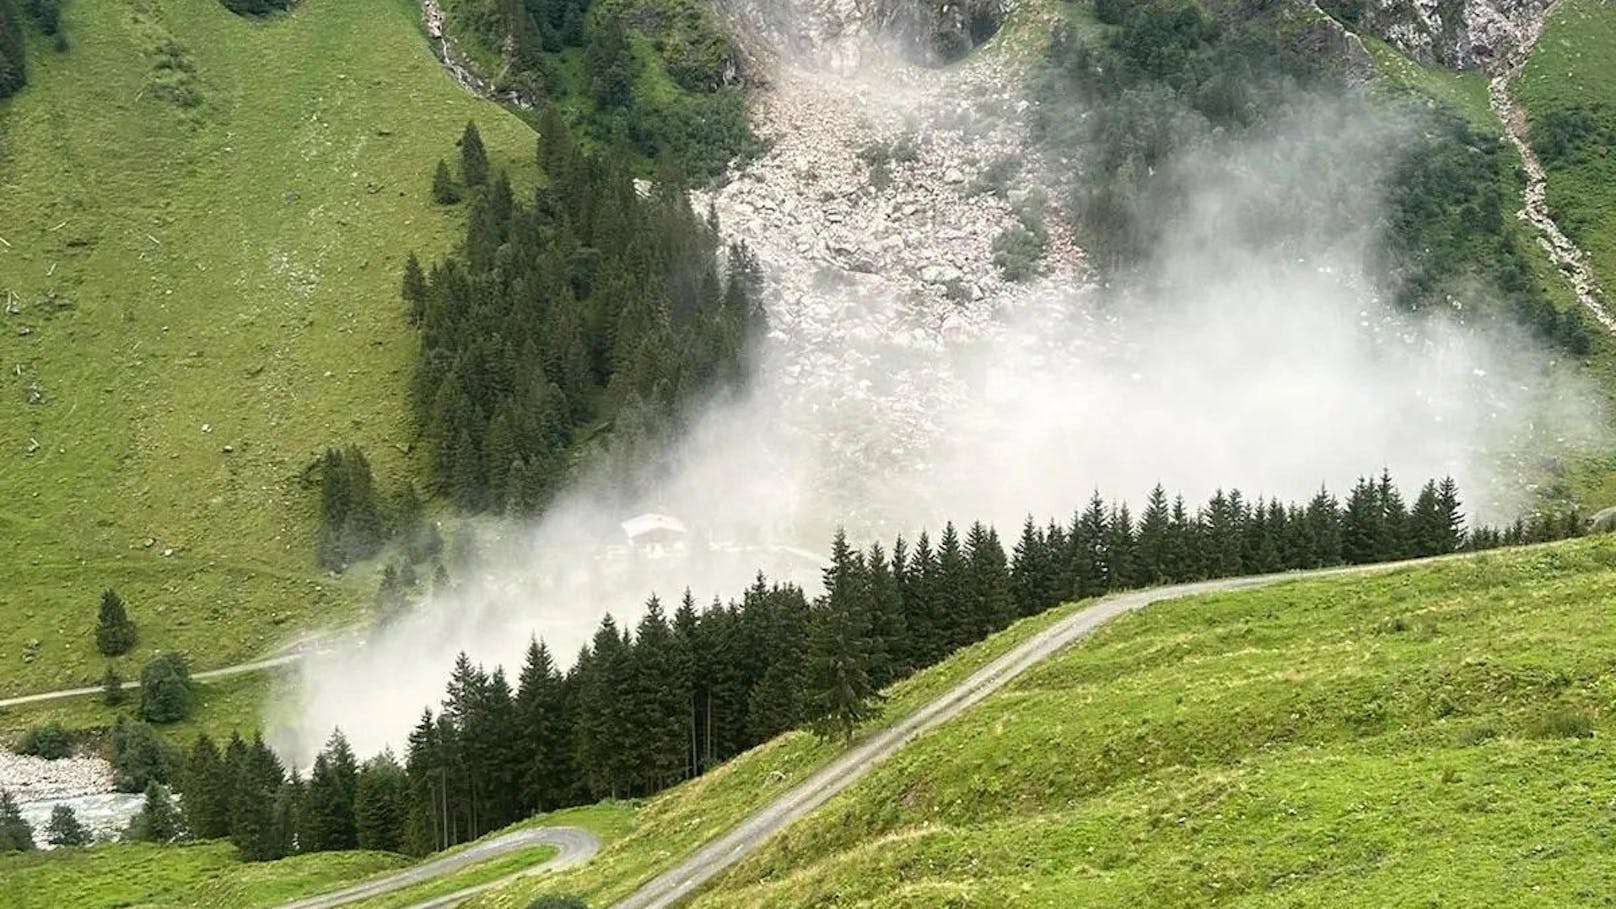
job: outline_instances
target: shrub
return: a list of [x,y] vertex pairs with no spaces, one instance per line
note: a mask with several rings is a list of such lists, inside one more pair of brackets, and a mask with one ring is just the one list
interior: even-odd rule
[[587,903],[580,897],[570,894],[547,894],[540,897],[528,906],[528,909],[588,909]]
[[27,730],[18,743],[17,753],[39,757],[48,760],[55,760],[67,757],[71,754],[72,746],[70,738],[59,722],[51,722]]
[[170,723],[189,717],[192,707],[192,697],[188,664],[182,655],[165,652],[146,664],[141,673],[141,716],[151,723]]
[[13,797],[8,791],[0,790],[0,854],[11,852],[25,852],[34,850],[35,846],[31,826],[21,817],[19,808]]
[[1536,739],[1579,738],[1592,738],[1594,734],[1593,719],[1587,711],[1563,705],[1559,705],[1546,710],[1528,722],[1526,730],[1528,737]]

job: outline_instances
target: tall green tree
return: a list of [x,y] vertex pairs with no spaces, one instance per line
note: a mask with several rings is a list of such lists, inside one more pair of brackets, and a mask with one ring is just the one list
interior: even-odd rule
[[22,816],[17,802],[9,791],[0,788],[0,853],[33,851],[36,847],[32,829]]
[[99,609],[96,637],[98,648],[103,655],[114,657],[124,655],[132,649],[136,641],[136,629],[126,610],[125,605],[120,596],[111,588],[102,593]]
[[460,141],[462,178],[467,187],[478,187],[485,184],[489,176],[489,165],[486,151],[474,122],[468,122]]
[[358,848],[386,852],[401,852],[404,844],[410,785],[408,777],[391,752],[384,751],[381,755],[366,761],[358,772],[354,804]]
[[831,563],[825,570],[825,594],[812,609],[805,679],[810,724],[821,737],[850,739],[859,724],[872,715],[879,693],[870,676],[872,644],[870,636],[867,582],[861,557],[847,544],[845,532],[838,530],[833,541]]

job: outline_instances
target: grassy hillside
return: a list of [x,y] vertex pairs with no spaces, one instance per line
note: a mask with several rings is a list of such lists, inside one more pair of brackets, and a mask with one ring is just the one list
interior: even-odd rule
[[436,65],[420,34],[417,7],[409,0],[308,0],[294,14],[257,22],[231,15],[215,0],[69,0],[64,12],[73,50],[62,55],[37,41],[28,89],[0,107],[0,292],[13,292],[16,313],[0,314],[0,578],[0,693],[25,692],[97,680],[103,668],[92,641],[96,596],[104,586],[119,588],[142,630],[125,676],[156,648],[188,650],[199,668],[238,661],[311,627],[356,619],[371,602],[374,581],[334,582],[315,571],[316,497],[300,480],[306,466],[327,445],[358,442],[371,455],[385,490],[402,476],[411,439],[402,397],[412,341],[403,328],[396,288],[403,256],[412,248],[434,256],[454,242],[460,213],[431,205],[426,190],[432,168],[474,116],[496,163],[527,162],[533,140],[525,125],[461,91]]
[[[65,906],[87,909],[139,906],[145,909],[257,909],[340,888],[408,866],[411,862],[402,856],[372,852],[318,853],[262,863],[241,863],[229,843],[211,842],[181,848],[130,844],[0,856],[0,909],[54,909]],[[548,859],[555,851],[546,846],[474,865],[435,882],[353,904],[360,909],[379,909],[403,905],[506,876]],[[585,827],[608,843],[623,835],[630,813],[627,805],[606,804],[555,813],[520,826],[565,825]]]
[[[584,866],[538,880],[520,881],[468,901],[466,909],[525,909],[538,893],[577,893],[587,898],[592,906],[605,906],[724,832],[842,753],[844,746],[840,741],[823,742],[806,732],[791,731],[695,779],[656,796],[634,814],[632,830]],[[861,735],[886,727],[910,714],[1039,631],[1062,619],[1079,606],[1068,605],[1020,622],[888,688],[878,716],[863,729]]]
[[1565,0],[1545,30],[1537,48],[1516,86],[1517,96],[1529,113],[1533,144],[1549,173],[1548,201],[1563,229],[1583,247],[1608,294],[1616,291],[1616,13],[1616,9],[1609,0]]
[[1368,578],[1312,582],[1165,604],[1123,619],[916,743],[723,878],[699,906],[1380,906],[1588,906],[1606,898],[1616,765],[1610,704],[1616,692],[1616,632],[1605,605],[1616,592],[1616,544],[1607,539],[1510,552]]

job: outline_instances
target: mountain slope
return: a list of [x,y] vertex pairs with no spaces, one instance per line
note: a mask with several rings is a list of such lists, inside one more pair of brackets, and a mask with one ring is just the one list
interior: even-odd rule
[[1604,540],[1493,555],[1370,578],[1316,582],[1166,604],[1121,620],[915,744],[732,872],[694,906],[1060,906],[1311,905],[1585,905],[1602,891],[1616,756],[1606,740],[1616,665],[1601,604],[1616,588],[1616,547]]
[[307,3],[292,14],[259,21],[236,17],[214,0],[83,0],[64,9],[72,50],[62,55],[36,41],[29,87],[0,107],[0,296],[11,294],[0,324],[5,406],[0,409],[0,658],[0,692],[17,693],[100,679],[102,664],[93,646],[94,606],[103,586],[121,591],[142,634],[134,662],[154,649],[186,649],[201,666],[235,662],[309,627],[357,617],[373,592],[370,584],[341,586],[317,575],[312,558],[318,498],[300,476],[325,446],[357,442],[372,456],[384,492],[402,479],[410,436],[403,396],[413,341],[404,328],[396,287],[406,252],[435,255],[453,242],[460,213],[434,206],[426,193],[432,169],[474,116],[497,164],[531,160],[531,132],[519,121],[467,95],[442,72],[423,43],[417,6],[405,0]]

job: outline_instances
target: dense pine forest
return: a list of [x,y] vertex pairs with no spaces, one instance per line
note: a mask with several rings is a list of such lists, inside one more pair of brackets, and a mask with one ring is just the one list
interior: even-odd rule
[[[1354,130],[1382,120],[1366,91],[1347,91],[1353,78],[1335,54],[1307,52],[1306,23],[1288,20],[1297,12],[1276,6],[1231,20],[1217,19],[1193,0],[1150,0],[1141,4],[1099,0],[1094,13],[1108,27],[1098,38],[1065,24],[1050,44],[1035,125],[1045,143],[1055,149],[1081,149],[1084,166],[1066,201],[1082,246],[1102,269],[1138,273],[1195,187],[1216,182],[1219,142],[1272,139],[1289,117],[1324,102],[1361,106]],[[1382,110],[1411,124],[1392,172],[1385,174],[1384,225],[1371,257],[1389,295],[1407,310],[1454,313],[1454,287],[1480,282],[1458,318],[1515,320],[1574,354],[1587,353],[1590,338],[1578,312],[1556,310],[1532,272],[1527,250],[1511,228],[1518,201],[1511,194],[1515,164],[1500,140],[1421,97],[1392,97]],[[1223,226],[1263,234],[1246,238],[1260,248],[1283,248],[1333,219],[1320,205],[1342,208],[1368,191],[1368,175],[1321,159],[1304,181],[1319,198],[1280,198],[1292,181],[1271,179],[1262,217]],[[1177,165],[1197,151],[1209,152],[1193,170]]]
[[113,759],[122,789],[147,792],[159,822],[174,810],[158,783],[167,782],[181,795],[177,836],[232,839],[250,859],[271,859],[300,851],[363,848],[425,853],[472,839],[531,814],[604,799],[646,796],[693,776],[785,731],[804,727],[826,737],[849,737],[876,707],[882,688],[1016,621],[1066,602],[1137,587],[1231,576],[1397,560],[1553,540],[1582,532],[1579,515],[1542,516],[1504,528],[1467,525],[1454,481],[1427,481],[1410,503],[1385,472],[1359,481],[1343,501],[1323,490],[1303,504],[1218,492],[1197,508],[1154,488],[1136,517],[1127,504],[1094,497],[1065,522],[1025,522],[1013,544],[982,522],[857,550],[839,532],[832,544],[821,596],[760,576],[738,599],[700,606],[688,591],[671,611],[654,595],[633,630],[608,615],[566,672],[542,641],[532,641],[516,679],[459,656],[439,710],[425,709],[402,757],[385,753],[361,762],[337,731],[306,777],[287,769],[262,742],[233,738],[221,747],[204,735],[185,756],[168,754],[145,723],[120,724]]
[[545,111],[537,157],[545,178],[529,202],[517,200],[506,174],[491,174],[474,125],[462,140],[459,172],[468,203],[466,239],[459,252],[424,272],[411,256],[402,284],[410,322],[420,329],[421,351],[413,382],[413,401],[421,430],[432,446],[437,489],[462,509],[533,513],[568,469],[573,448],[609,427],[612,447],[630,453],[672,429],[682,405],[698,393],[739,380],[748,339],[762,327],[758,265],[745,247],[722,248],[715,219],[695,214],[676,167],[661,168],[655,181],[636,181],[622,155],[594,155],[581,148],[553,106]]

